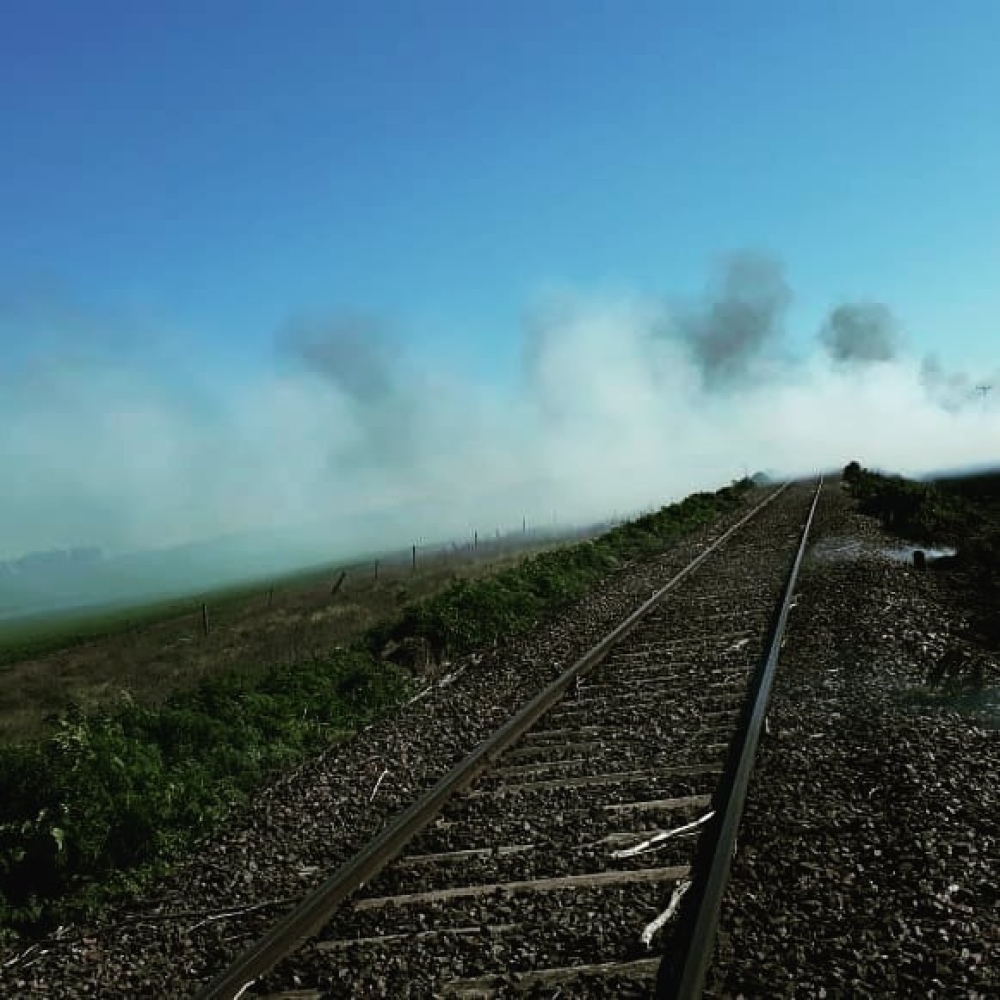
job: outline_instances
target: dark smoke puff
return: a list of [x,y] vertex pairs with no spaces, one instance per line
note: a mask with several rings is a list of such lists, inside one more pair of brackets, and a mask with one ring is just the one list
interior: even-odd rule
[[945,409],[954,412],[971,405],[981,405],[988,399],[993,386],[1000,384],[1000,372],[996,372],[984,377],[974,377],[968,373],[946,369],[935,355],[928,355],[922,360],[920,376],[922,385],[930,398]]
[[763,354],[766,348],[781,338],[784,315],[791,300],[791,291],[780,262],[765,254],[745,251],[730,257],[725,263],[718,285],[709,291],[703,304],[678,322],[677,332],[689,348],[706,384],[713,386],[740,381],[747,376],[753,360]]
[[410,468],[414,461],[414,441],[418,437],[419,401],[408,370],[384,323],[376,318],[360,315],[340,315],[321,321],[300,320],[289,324],[279,332],[279,349],[300,368],[310,372],[331,386],[347,401],[362,438],[352,455],[337,453],[331,460],[342,469],[375,468]]
[[301,365],[335,386],[356,402],[364,404],[385,400],[398,392],[397,358],[392,353],[384,324],[374,318],[363,316],[341,316],[322,322],[299,322],[288,326],[282,332],[282,345]]
[[821,331],[820,340],[828,353],[836,362],[867,364],[889,362],[897,356],[901,345],[901,339],[896,322],[889,309],[884,304],[873,302],[846,303],[833,310]]

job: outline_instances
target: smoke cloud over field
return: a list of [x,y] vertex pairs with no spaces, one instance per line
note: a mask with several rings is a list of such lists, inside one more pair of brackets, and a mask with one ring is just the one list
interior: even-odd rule
[[663,300],[562,293],[531,309],[523,331],[524,378],[513,391],[430,370],[376,319],[348,315],[293,322],[277,333],[273,369],[255,380],[226,385],[168,373],[139,351],[64,355],[55,349],[0,376],[0,459],[5,477],[0,496],[0,559],[35,549],[92,544],[115,550],[166,546],[248,531],[278,561],[314,560],[364,549],[515,525],[591,518],[661,502],[762,469],[796,474],[853,460],[907,471],[995,460],[1000,433],[1000,408],[974,391],[977,379],[951,374],[940,362],[908,355],[900,328],[884,305],[848,302],[833,309],[822,326],[791,342],[785,327],[793,292],[780,264],[761,254],[738,254],[724,264],[703,296],[678,307]]
[[340,454],[340,458],[356,467],[384,465],[401,470],[410,465],[415,446],[411,432],[419,408],[407,389],[408,379],[399,351],[394,349],[385,326],[374,317],[346,316],[325,320],[294,322],[278,333],[279,349],[305,373],[310,373],[326,384],[334,396],[341,398],[348,410],[352,426],[353,446]]
[[900,348],[900,335],[891,312],[885,305],[878,303],[847,303],[834,309],[822,331],[822,342],[831,357],[837,362],[866,364],[891,361],[896,357]]
[[781,266],[776,260],[764,254],[745,252],[730,257],[700,305],[683,311],[675,318],[667,317],[663,327],[669,336],[676,337],[687,345],[706,385],[712,387],[745,380],[752,371],[754,364],[767,350],[781,342],[785,314],[791,300],[791,291]]

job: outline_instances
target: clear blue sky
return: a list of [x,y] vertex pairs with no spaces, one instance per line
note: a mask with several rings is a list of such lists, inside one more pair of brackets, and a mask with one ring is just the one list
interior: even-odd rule
[[[815,2],[659,2],[576,0],[442,0],[134,2],[10,0],[0,15],[0,311],[25,298],[155,317],[227,378],[265,361],[275,329],[291,315],[347,308],[387,316],[418,353],[502,378],[516,366],[517,332],[526,305],[549,283],[670,293],[697,291],[718,254],[743,246],[768,248],[785,260],[798,299],[793,319],[810,336],[824,308],[847,296],[880,297],[898,312],[920,350],[935,346],[956,363],[994,364],[1000,335],[1000,5],[995,0]],[[0,326],[0,367],[25,345],[16,322]]]

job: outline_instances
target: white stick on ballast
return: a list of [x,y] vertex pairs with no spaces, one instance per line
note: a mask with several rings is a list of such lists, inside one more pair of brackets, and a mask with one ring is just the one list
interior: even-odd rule
[[370,796],[369,803],[373,802],[379,788],[384,779],[389,773],[389,769],[384,769],[377,780]]
[[651,947],[653,937],[675,914],[683,896],[692,883],[685,880],[678,883],[676,887],[666,910],[644,928],[641,937],[641,941],[647,948]]
[[661,844],[667,840],[679,835],[692,831],[705,823],[714,816],[714,810],[705,814],[695,821],[669,831],[662,832],[647,840],[633,847],[612,852],[612,857],[617,859],[633,857]]

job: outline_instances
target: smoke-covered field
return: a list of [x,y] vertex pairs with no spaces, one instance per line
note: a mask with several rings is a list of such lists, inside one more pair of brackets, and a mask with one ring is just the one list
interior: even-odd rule
[[[347,315],[295,321],[276,332],[273,360],[266,373],[215,383],[208,375],[164,369],[156,351],[118,341],[91,319],[88,339],[58,331],[82,328],[70,310],[51,324],[50,348],[0,378],[0,466],[8,472],[0,498],[0,558],[58,547],[93,544],[113,553],[227,538],[213,559],[190,559],[205,585],[215,570],[262,572],[384,548],[521,524],[585,521],[667,500],[753,472],[802,473],[859,458],[867,465],[906,471],[989,463],[1000,453],[1000,407],[976,386],[994,381],[989,373],[951,371],[946,362],[913,354],[889,307],[879,302],[840,302],[815,331],[789,331],[785,322],[793,291],[782,266],[766,254],[738,253],[724,262],[702,293],[681,301],[637,296],[599,297],[565,290],[528,309],[520,336],[521,374],[514,386],[433,371],[377,319]],[[39,318],[22,302],[0,316],[4,331],[26,331]]]

